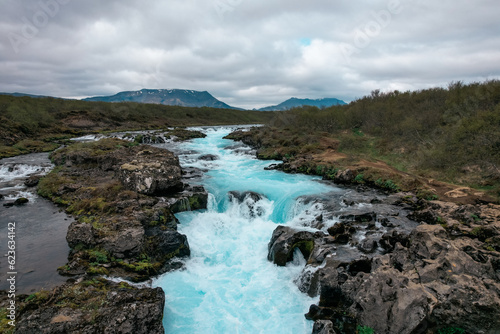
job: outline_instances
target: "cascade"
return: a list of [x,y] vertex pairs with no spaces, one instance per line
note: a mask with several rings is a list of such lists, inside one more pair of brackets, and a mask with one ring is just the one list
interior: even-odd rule
[[[179,231],[188,237],[192,256],[185,261],[185,269],[165,274],[154,281],[154,285],[162,287],[167,295],[164,316],[165,333],[310,333],[314,324],[303,317],[309,306],[318,301],[300,292],[294,281],[299,275],[305,264],[300,252],[296,252],[293,262],[285,267],[278,267],[267,260],[268,243],[275,228],[280,224],[293,224],[296,218],[318,209],[314,203],[307,204],[300,201],[300,196],[339,191],[333,186],[320,182],[318,178],[302,175],[294,175],[263,169],[273,161],[257,161],[247,148],[242,149],[232,141],[221,139],[233,129],[227,128],[203,129],[208,137],[193,140],[182,144],[180,159],[183,167],[195,167],[208,171],[200,182],[210,193],[208,209],[194,212],[185,212],[176,214],[180,222]],[[212,154],[218,158],[210,161],[197,159],[200,155]]]

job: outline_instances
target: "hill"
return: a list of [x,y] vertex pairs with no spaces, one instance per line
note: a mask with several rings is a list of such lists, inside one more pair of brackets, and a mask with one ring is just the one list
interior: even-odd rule
[[[383,185],[389,188],[410,190],[423,180],[425,184],[438,180],[463,186],[461,193],[472,192],[476,189],[481,190],[500,201],[500,80],[493,80],[482,83],[471,83],[453,82],[446,88],[432,88],[423,90],[402,92],[398,91],[382,93],[378,90],[347,105],[334,106],[320,110],[314,107],[306,106],[286,111],[277,111],[268,128],[255,129],[255,136],[250,142],[258,143],[261,156],[277,160],[283,159],[296,170],[322,174],[326,170],[336,170],[340,168],[348,168],[359,173],[358,180]],[[413,185],[408,183],[407,173],[418,176]],[[441,194],[437,192],[424,195],[431,198]],[[449,193],[466,202],[461,194]],[[382,162],[391,166],[381,168]],[[436,191],[436,185],[429,186]]]
[[40,98],[46,98],[51,96],[37,95],[30,94],[15,92],[16,93],[12,93],[0,92],[0,95],[8,95],[18,97],[23,97]]
[[343,105],[347,104],[343,101],[335,98],[311,99],[301,99],[293,97],[277,105],[265,107],[258,110],[263,111],[280,111],[287,110],[298,107],[307,106],[314,106],[320,108],[325,108],[338,105]]
[[138,91],[126,91],[118,93],[112,96],[101,96],[82,99],[85,101],[118,102],[131,102],[155,104],[190,107],[208,107],[228,109],[240,109],[231,106],[217,99],[206,91],[185,90],[177,89],[143,89]]
[[163,129],[167,127],[181,126],[249,124],[261,124],[267,122],[271,117],[271,112],[245,111],[223,108],[170,106],[158,104],[148,104],[129,102],[116,103],[102,102],[92,102],[77,100],[68,100],[56,98],[43,98],[17,97],[10,95],[0,95],[0,158],[26,153],[50,150],[57,148],[59,144],[53,142],[76,136],[103,131],[111,131],[141,129]]

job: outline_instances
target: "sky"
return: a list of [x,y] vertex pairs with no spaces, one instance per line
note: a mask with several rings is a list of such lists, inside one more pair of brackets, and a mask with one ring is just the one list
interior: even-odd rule
[[119,0],[0,0],[2,9],[0,15],[0,92],[17,92],[73,98],[113,94],[142,88],[206,90],[220,100],[233,106],[250,109],[277,104],[291,97],[306,98],[338,98],[348,102],[369,94],[372,90],[403,91],[447,86],[452,81],[476,82],[500,78],[500,2],[496,0],[364,0],[354,1],[320,0],[154,0],[145,1]]

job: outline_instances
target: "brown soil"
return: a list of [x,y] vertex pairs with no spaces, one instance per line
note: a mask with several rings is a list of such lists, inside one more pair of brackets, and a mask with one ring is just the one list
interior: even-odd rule
[[[475,204],[479,202],[494,202],[494,199],[485,194],[484,192],[466,187],[451,184],[400,171],[382,161],[369,161],[365,159],[358,159],[330,148],[321,153],[312,155],[312,161],[319,165],[324,164],[331,164],[342,167],[344,169],[350,168],[355,174],[364,173],[379,175],[384,179],[401,180],[397,183],[403,185],[404,190],[409,190],[416,191],[412,187],[422,188],[429,192],[438,196],[440,200],[461,204]],[[322,146],[326,144],[322,139]]]

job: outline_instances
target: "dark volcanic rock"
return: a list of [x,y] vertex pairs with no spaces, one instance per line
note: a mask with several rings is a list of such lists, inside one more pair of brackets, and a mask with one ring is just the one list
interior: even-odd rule
[[[314,310],[313,318],[333,321],[336,330],[340,333],[351,333],[339,329],[337,316],[340,308],[346,310],[362,323],[374,329],[376,333],[413,333],[450,326],[464,329],[468,332],[477,332],[494,333],[500,330],[500,320],[497,316],[500,312],[500,272],[494,265],[500,258],[500,254],[481,252],[479,241],[471,243],[465,239],[450,240],[444,228],[439,225],[420,225],[412,232],[406,243],[397,233],[385,238],[387,249],[393,248],[392,253],[374,258],[344,263],[330,259],[317,275],[320,281],[321,291],[320,304]],[[467,254],[482,254],[479,262]],[[401,240],[408,247],[403,247]]]
[[39,181],[42,176],[38,175],[32,175],[27,179],[25,180],[24,184],[28,187],[33,187],[38,185]]
[[168,201],[170,206],[170,210],[174,213],[186,211],[191,211],[195,210],[206,209],[208,204],[208,194],[206,190],[201,186],[193,186],[195,187],[188,186],[181,192],[171,197]]
[[14,201],[14,205],[18,206],[23,205],[29,202],[30,201],[26,198],[20,197],[22,198],[19,198]]
[[293,253],[296,248],[300,250],[306,260],[309,258],[314,248],[314,234],[306,231],[298,231],[286,226],[278,226],[273,233],[271,240],[268,245],[268,260],[280,266],[285,266],[287,262],[293,260]]
[[331,321],[327,320],[318,320],[316,321],[315,321],[312,334],[336,334],[335,330],[333,328],[333,324]]
[[202,155],[198,157],[199,160],[210,161],[214,161],[219,159],[219,157],[215,155],[211,154],[205,154],[207,155]]
[[364,253],[372,253],[377,249],[378,245],[377,241],[372,238],[366,238],[357,245],[358,249]]
[[33,333],[127,333],[148,334],[152,333],[163,334],[164,330],[162,323],[165,295],[161,288],[153,288],[136,289],[124,283],[116,284],[101,279],[97,284],[93,281],[92,286],[80,284],[75,285],[67,284],[54,290],[44,299],[44,295],[38,294],[23,306],[16,323],[16,333],[24,334]]
[[155,150],[149,149],[144,149],[129,157],[129,161],[121,165],[118,170],[118,176],[120,180],[127,189],[147,195],[165,195],[176,192],[182,189],[181,174],[181,170],[178,159],[174,154],[168,151],[159,149]]
[[231,191],[227,194],[229,194],[230,198],[236,199],[238,203],[242,203],[245,199],[249,198],[255,202],[256,202],[264,198],[264,196],[255,192],[251,191],[240,192],[238,191]]
[[266,213],[265,208],[260,201],[264,199],[264,196],[255,192],[249,191],[242,192],[234,191],[230,191],[228,194],[230,202],[236,203],[242,205],[241,214],[250,219],[262,216]]
[[94,247],[96,243],[94,235],[94,230],[91,224],[78,222],[74,222],[68,227],[68,232],[66,236],[66,239],[70,248],[75,248],[78,244],[82,244],[86,247],[90,248]]

